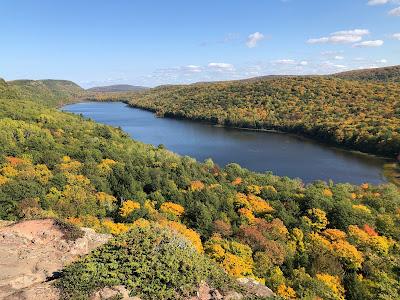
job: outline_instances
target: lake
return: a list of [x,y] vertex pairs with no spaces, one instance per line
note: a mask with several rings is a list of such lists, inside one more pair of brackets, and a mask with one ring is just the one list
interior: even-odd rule
[[377,184],[386,182],[383,172],[384,159],[364,154],[331,147],[311,140],[290,134],[270,132],[265,132],[218,127],[208,124],[185,120],[180,120],[165,118],[158,118],[152,113],[144,110],[133,108],[121,102],[85,102],[64,106],[61,110],[82,115],[95,121],[121,128],[126,132],[130,134],[133,139],[157,146],[161,144],[176,153],[193,157],[200,161],[210,158],[221,166],[234,162],[253,171],[263,172],[270,171],[279,176],[297,177],[308,183],[317,180],[332,180],[337,183],[344,182],[359,184],[366,182]]

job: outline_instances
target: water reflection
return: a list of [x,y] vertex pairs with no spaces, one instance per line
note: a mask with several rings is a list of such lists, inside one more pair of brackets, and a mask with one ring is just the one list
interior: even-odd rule
[[382,168],[385,161],[375,157],[326,146],[311,140],[287,134],[268,132],[260,132],[219,127],[190,121],[161,118],[157,118],[150,112],[132,108],[122,103],[102,103],[89,102],[65,106],[63,110],[83,115],[99,122],[120,127],[135,139],[147,143],[155,145],[163,144],[169,149],[182,155],[189,155],[200,161],[210,157],[221,166],[235,162],[249,169],[260,172],[271,171],[276,175],[302,178],[305,182],[309,182],[320,179],[325,180],[331,179],[335,182],[348,182],[359,184],[364,182],[381,183],[386,181],[382,174]]

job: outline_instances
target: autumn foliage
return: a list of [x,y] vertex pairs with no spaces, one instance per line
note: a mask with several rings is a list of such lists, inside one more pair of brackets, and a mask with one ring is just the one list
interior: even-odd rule
[[[286,299],[345,299],[354,300],[399,299],[400,291],[398,280],[400,221],[400,194],[397,187],[390,184],[374,185],[369,183],[360,186],[319,181],[307,184],[300,180],[276,176],[270,173],[255,173],[233,164],[220,168],[210,160],[200,163],[188,157],[182,157],[164,149],[136,142],[119,129],[103,125],[53,109],[56,97],[47,98],[33,94],[34,88],[12,87],[0,80],[0,152],[0,218],[13,221],[36,218],[61,218],[80,226],[115,235],[119,241],[125,235],[135,239],[129,232],[142,232],[153,226],[169,227],[169,236],[176,250],[163,248],[166,252],[184,249],[192,253],[203,253],[234,277],[252,277]],[[354,83],[316,78],[287,78],[282,83],[280,79],[253,81],[248,86],[229,83],[216,84],[206,91],[203,86],[157,88],[150,92],[159,105],[155,110],[180,111],[182,117],[196,117],[228,125],[240,125],[257,128],[285,126],[285,130],[298,131],[376,153],[389,153],[398,148],[398,118],[394,117],[399,89],[392,84],[386,86],[373,84],[362,87]],[[181,111],[181,94],[167,107],[161,102],[167,89],[175,96],[177,91],[192,91],[193,108]],[[103,285],[115,279],[115,263],[107,261],[111,273],[105,274]],[[108,258],[101,257],[88,266],[89,274],[93,263],[101,269]],[[118,271],[125,270],[130,277],[131,265],[120,264]],[[232,98],[241,103],[240,111],[231,105]],[[135,284],[137,277],[130,278],[128,284]],[[140,98],[150,101],[146,92]],[[137,258],[127,254],[127,261]],[[158,237],[150,234],[160,246]],[[159,248],[151,248],[160,256]],[[24,100],[17,95],[30,96]],[[303,108],[310,106],[310,113]],[[76,282],[83,283],[80,276]],[[170,263],[166,258],[161,263]]]

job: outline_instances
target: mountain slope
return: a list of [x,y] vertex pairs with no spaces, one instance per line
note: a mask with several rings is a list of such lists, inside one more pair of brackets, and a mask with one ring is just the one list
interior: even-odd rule
[[390,66],[392,67],[375,68],[359,70],[355,70],[336,74],[334,76],[339,78],[346,79],[366,81],[390,82],[400,83],[400,66]]
[[123,92],[136,91],[140,91],[148,89],[148,88],[142,86],[124,85],[111,85],[109,86],[104,86],[94,87],[87,89],[87,91],[94,92]]
[[18,94],[17,88],[9,84],[3,79],[0,78],[0,98],[7,99],[17,99],[19,96],[19,92]]
[[53,105],[57,103],[61,103],[82,97],[85,92],[80,86],[71,81],[63,80],[15,80],[6,82],[7,86],[7,89],[0,90],[0,98],[7,99],[5,98],[10,98],[10,91],[14,94],[11,98],[26,99],[34,99],[41,102]]

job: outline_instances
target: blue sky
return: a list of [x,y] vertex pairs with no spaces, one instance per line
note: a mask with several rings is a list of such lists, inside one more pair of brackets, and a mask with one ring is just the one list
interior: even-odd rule
[[400,0],[204,0],[200,1],[180,0],[139,1],[129,0],[100,1],[84,0],[40,0],[2,0],[0,15],[0,76],[8,80],[23,78],[37,79],[52,78],[72,80],[85,87],[122,83],[151,86],[170,83],[182,83],[243,78],[273,74],[324,74],[352,69],[400,64]]

